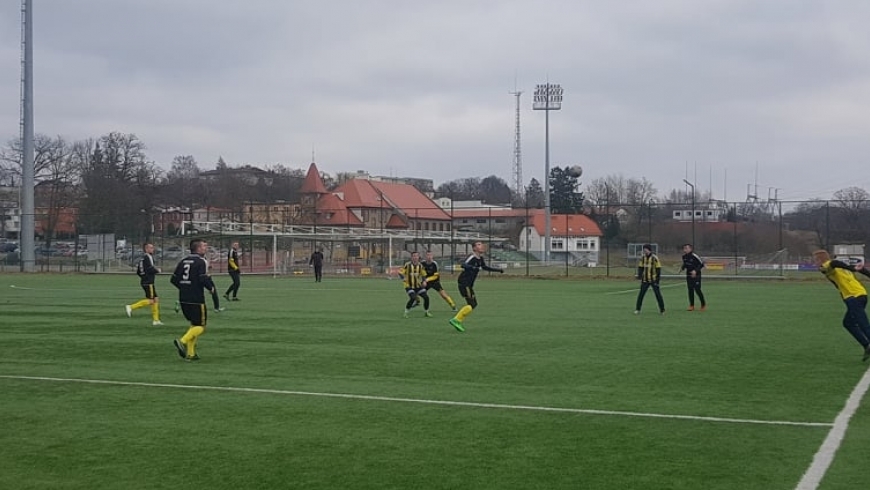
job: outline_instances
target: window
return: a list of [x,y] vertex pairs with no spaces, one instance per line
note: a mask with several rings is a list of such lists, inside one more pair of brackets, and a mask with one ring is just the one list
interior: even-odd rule
[[563,250],[564,248],[564,243],[561,239],[559,240],[551,240],[551,249],[554,250]]
[[462,222],[462,224],[467,224],[469,222],[468,219],[463,219]]
[[502,218],[496,218],[495,221],[495,223],[499,224],[503,224],[506,223],[506,220]]
[[487,220],[485,219],[478,219],[475,221],[479,224],[486,224]]
[[674,211],[674,216],[677,217],[681,217],[681,212],[679,211]]

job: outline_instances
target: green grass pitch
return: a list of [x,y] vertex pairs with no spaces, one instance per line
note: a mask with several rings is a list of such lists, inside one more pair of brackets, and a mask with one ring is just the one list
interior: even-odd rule
[[[2,275],[0,285],[0,488],[15,489],[274,489],[549,489],[794,490],[868,366],[861,363],[861,349],[840,325],[844,309],[834,289],[823,281],[705,282],[709,311],[688,313],[684,282],[663,283],[667,314],[660,317],[650,292],[641,315],[633,315],[637,284],[628,280],[546,280],[481,277],[476,285],[480,306],[465,320],[466,333],[458,333],[446,322],[453,314],[439,296],[432,297],[433,318],[424,318],[421,307],[402,319],[405,298],[399,282],[383,279],[279,278],[243,276],[239,302],[224,303],[226,312],[210,315],[208,329],[198,343],[199,363],[182,362],[171,343],[187,329],[183,317],[171,311],[175,293],[166,276],[158,277],[164,327],[152,327],[147,308],[126,317],[123,305],[141,299],[136,275]],[[870,433],[870,410],[859,406],[820,490],[864,488]],[[453,278],[444,279],[448,291],[461,305]],[[227,288],[227,277],[216,277],[219,288]]]

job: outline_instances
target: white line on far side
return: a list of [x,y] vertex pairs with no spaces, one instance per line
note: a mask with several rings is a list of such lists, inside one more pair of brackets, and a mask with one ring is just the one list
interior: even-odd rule
[[286,395],[406,403],[475,408],[548,412],[577,414],[674,419],[709,422],[769,425],[811,427],[831,427],[832,423],[748,419],[668,414],[572,408],[470,402],[422,399],[339,393],[329,393],[238,387],[172,384],[92,379],[66,378],[8,375],[0,375],[2,379],[26,380],[140,387],[199,390]]

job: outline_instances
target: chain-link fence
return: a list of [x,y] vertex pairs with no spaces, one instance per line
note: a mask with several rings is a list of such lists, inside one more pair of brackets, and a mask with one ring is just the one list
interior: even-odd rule
[[[642,243],[653,244],[668,274],[677,274],[684,243],[693,243],[696,251],[706,262],[709,276],[779,277],[815,268],[811,265],[811,251],[822,248],[836,254],[863,255],[863,245],[870,237],[870,203],[845,203],[837,201],[775,202],[762,204],[729,202],[664,204],[658,203],[631,204],[609,203],[587,207],[585,214],[550,213],[549,249],[547,245],[547,216],[543,209],[490,207],[464,208],[385,208],[317,210],[314,216],[279,210],[263,213],[209,213],[194,220],[194,213],[142,213],[126,216],[112,227],[95,228],[93,217],[71,215],[64,218],[48,213],[37,213],[36,271],[132,272],[146,241],[155,244],[157,265],[170,270],[187,252],[190,239],[197,237],[210,242],[207,257],[215,274],[226,271],[226,254],[234,242],[240,243],[242,272],[296,275],[310,274],[309,260],[314,249],[323,251],[325,274],[358,275],[391,275],[408,259],[411,251],[431,250],[447,275],[470,254],[473,241],[485,242],[489,261],[517,276],[633,276]],[[0,271],[18,271],[22,265],[14,230],[4,229],[0,247]]]

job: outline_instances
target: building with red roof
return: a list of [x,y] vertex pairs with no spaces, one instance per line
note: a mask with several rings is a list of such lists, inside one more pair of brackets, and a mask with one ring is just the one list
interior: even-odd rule
[[[550,256],[552,260],[563,260],[567,253],[572,262],[581,261],[597,264],[601,238],[603,234],[598,224],[587,215],[579,214],[552,214],[551,219],[551,237]],[[529,224],[522,229],[519,236],[519,250],[528,252],[543,259],[544,244],[546,232],[545,224],[546,218],[544,211],[536,208]]]
[[362,178],[354,178],[346,181],[331,191],[327,190],[317,169],[316,164],[312,163],[300,190],[302,196],[301,207],[302,222],[326,226],[347,227],[362,227],[376,229],[403,229],[424,232],[429,231],[451,231],[451,217],[425,194],[410,184],[381,181]]

